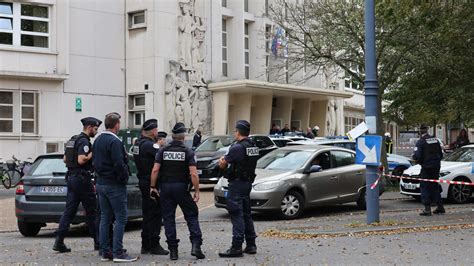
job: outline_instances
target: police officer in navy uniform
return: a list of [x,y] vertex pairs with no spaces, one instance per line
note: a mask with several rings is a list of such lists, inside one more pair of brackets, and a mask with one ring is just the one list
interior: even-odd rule
[[[439,179],[440,167],[440,163],[443,156],[440,144],[437,138],[434,138],[428,134],[428,127],[425,125],[420,125],[420,132],[421,138],[417,141],[413,158],[417,163],[421,165],[421,170],[420,177],[424,179]],[[437,207],[433,213],[437,214],[441,214],[445,213],[442,199],[440,194],[441,190],[439,184],[435,182],[425,182],[421,181],[420,184],[421,200],[425,207],[424,211],[419,214],[425,216],[431,216],[431,203],[437,204]]]
[[102,122],[94,117],[86,117],[81,120],[83,127],[83,132],[74,136],[66,143],[65,154],[63,159],[68,169],[66,176],[67,184],[67,193],[65,210],[60,220],[58,229],[55,231],[56,236],[53,250],[62,253],[72,251],[64,243],[64,239],[69,230],[71,223],[76,215],[79,203],[82,203],[86,213],[86,222],[91,235],[94,239],[94,243],[97,245],[98,240],[95,233],[96,197],[92,181],[93,178],[92,154],[90,139],[94,137],[97,133],[98,128]]
[[166,145],[166,143],[167,133],[163,131],[159,131],[157,134],[157,139],[156,144],[160,147],[162,147]]
[[[157,154],[151,176],[150,197],[161,200],[162,213],[164,226],[171,260],[178,260],[178,247],[179,239],[177,239],[175,218],[177,205],[181,208],[190,233],[190,238],[192,245],[191,254],[198,259],[206,258],[201,249],[202,241],[202,235],[198,218],[198,208],[196,203],[199,201],[199,178],[197,172],[195,155],[193,150],[185,146],[184,141],[186,129],[184,123],[177,123],[172,130],[172,141],[167,145],[160,148]],[[194,198],[190,193],[190,182],[195,188]],[[157,188],[158,180],[160,185],[159,190]]]
[[155,157],[159,147],[157,143],[157,119],[150,119],[145,121],[142,127],[142,137],[139,138],[132,149],[135,162],[137,169],[137,176],[139,180],[139,186],[142,197],[142,209],[143,217],[141,237],[142,241],[141,254],[168,255],[168,251],[163,249],[159,242],[162,223],[161,209],[159,200],[154,200],[150,198],[150,177],[152,169],[154,165]]
[[[228,153],[220,159],[219,166],[223,169],[227,168],[224,177],[229,180],[227,200],[227,208],[229,212],[232,224],[232,246],[225,252],[219,253],[219,257],[241,257],[244,252],[248,254],[256,254],[257,250],[255,241],[256,237],[253,221],[251,215],[251,210],[250,193],[252,188],[252,184],[256,176],[255,171],[257,161],[259,157],[259,151],[254,142],[248,137],[250,132],[250,123],[244,120],[240,120],[236,122],[234,137],[236,141],[229,149]],[[246,248],[242,250],[244,239],[246,243]]]

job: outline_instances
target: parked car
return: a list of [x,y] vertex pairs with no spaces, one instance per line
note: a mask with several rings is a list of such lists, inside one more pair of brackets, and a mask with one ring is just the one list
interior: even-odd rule
[[[454,181],[474,182],[474,175],[472,171],[474,160],[474,145],[467,145],[446,156],[441,162],[440,174],[439,178],[443,180]],[[440,183],[442,190],[441,197],[455,203],[465,203],[469,201],[474,189],[472,186]],[[405,179],[401,179],[400,184],[400,193],[406,195],[416,198],[420,198],[420,184],[418,180]],[[405,177],[420,178],[421,165],[417,164],[404,171],[403,176]]]
[[[288,146],[275,150],[258,160],[256,172],[256,178],[253,184],[250,196],[252,211],[276,211],[282,219],[294,219],[300,217],[305,209],[309,207],[354,202],[362,209],[366,208],[365,195],[365,166],[355,164],[355,152],[351,150],[334,146],[312,145],[301,145],[297,146]],[[219,208],[226,208],[226,199],[228,188],[228,179],[220,178],[214,189],[215,206]],[[381,184],[381,192],[384,188],[384,184]]]
[[269,136],[271,140],[275,143],[276,146],[281,147],[285,147],[290,142],[294,142],[291,139],[280,136],[276,136],[272,135],[273,136]]
[[[197,169],[199,176],[200,183],[207,184],[215,184],[219,179],[218,159],[225,154],[235,139],[229,135],[221,135],[219,136],[212,136],[203,141],[196,149],[195,151],[197,159]],[[268,136],[260,135],[250,135],[249,137],[254,141],[259,149],[260,157],[278,148],[272,140]]]
[[[346,148],[356,151],[356,142],[350,140],[346,138],[317,138],[317,139],[301,141],[295,141],[287,144],[290,145],[302,145],[313,144],[328,145]],[[405,170],[412,166],[413,163],[412,160],[407,157],[399,155],[393,154],[387,154],[387,160],[389,171],[392,175],[401,176],[404,170]]]
[[[59,223],[60,218],[65,208],[67,190],[67,186],[65,176],[67,169],[63,160],[63,154],[55,153],[39,156],[34,162],[28,173],[22,179],[16,190],[15,203],[15,210],[18,228],[21,234],[25,236],[35,236],[46,223]],[[127,186],[128,194],[128,220],[142,218],[141,205],[141,195],[138,186],[138,180],[135,175],[131,175]],[[85,212],[81,204],[72,223],[75,224],[85,222]]]

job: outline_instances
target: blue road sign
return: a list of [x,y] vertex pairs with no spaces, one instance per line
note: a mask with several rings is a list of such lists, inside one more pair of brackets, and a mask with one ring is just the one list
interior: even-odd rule
[[357,139],[356,144],[356,164],[361,164],[375,166],[379,166],[380,164],[382,137],[374,135],[368,135],[366,136],[362,136]]

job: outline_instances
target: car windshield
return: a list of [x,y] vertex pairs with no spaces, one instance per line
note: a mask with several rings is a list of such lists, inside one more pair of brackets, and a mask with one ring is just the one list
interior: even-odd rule
[[66,174],[67,170],[66,166],[62,159],[63,158],[49,158],[45,157],[47,158],[42,158],[36,161],[33,165],[29,173],[29,174],[33,176],[48,175],[55,173]]
[[227,147],[233,142],[233,138],[229,136],[224,136],[220,137],[211,137],[207,139],[200,145],[196,148],[196,151],[205,152],[211,152],[216,151],[222,148]]
[[291,150],[284,150],[280,149],[272,152],[266,155],[259,160],[257,164],[257,168],[261,169],[274,170],[294,170],[302,167],[304,164],[313,153],[307,151]]
[[444,161],[457,162],[474,162],[474,148],[465,148],[456,151],[449,155],[444,159]]

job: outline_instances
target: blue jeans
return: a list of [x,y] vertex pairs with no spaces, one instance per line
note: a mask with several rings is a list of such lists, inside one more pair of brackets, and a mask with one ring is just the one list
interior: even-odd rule
[[253,220],[251,214],[251,209],[250,194],[252,187],[252,182],[240,180],[233,180],[229,182],[228,189],[227,208],[229,212],[232,224],[232,246],[241,248],[245,238],[247,243],[254,243],[256,236]]
[[113,220],[114,215],[115,219],[113,233],[113,255],[114,257],[122,253],[123,247],[123,239],[127,217],[127,189],[125,185],[98,185],[96,187],[99,198],[99,202],[101,210],[101,216],[99,232],[100,247],[102,254],[110,252],[111,250],[109,242],[109,227]]

